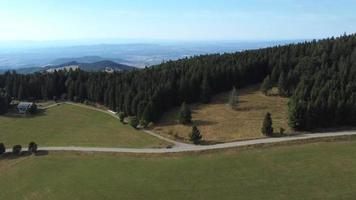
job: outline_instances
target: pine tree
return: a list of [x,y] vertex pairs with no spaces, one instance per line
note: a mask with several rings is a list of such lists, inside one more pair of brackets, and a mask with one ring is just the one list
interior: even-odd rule
[[278,82],[278,87],[280,96],[287,96],[288,94],[287,89],[288,91],[287,85],[286,76],[284,72],[283,71],[280,75]]
[[201,89],[201,102],[204,103],[209,103],[211,98],[211,91],[209,83],[207,79],[208,78],[204,78],[202,82]]
[[230,106],[233,108],[233,107],[237,106],[238,102],[238,94],[236,88],[234,87],[231,92],[229,97],[228,104]]
[[272,136],[273,134],[272,119],[270,112],[269,114],[268,112],[265,116],[263,123],[262,129],[262,133],[266,136]]
[[183,103],[180,110],[179,117],[179,122],[183,124],[187,124],[191,123],[192,119],[191,112],[190,108],[187,106],[185,102],[183,102]]
[[192,131],[190,135],[190,140],[195,144],[199,144],[201,142],[202,136],[199,130],[196,126],[193,126],[192,129]]
[[273,87],[272,86],[271,80],[269,74],[264,80],[261,86],[260,90],[266,95],[268,91],[269,90]]

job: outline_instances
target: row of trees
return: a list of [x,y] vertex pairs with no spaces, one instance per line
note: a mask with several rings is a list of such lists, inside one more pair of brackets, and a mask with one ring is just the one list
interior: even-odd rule
[[239,88],[261,82],[266,78],[265,90],[272,86],[278,86],[281,95],[291,97],[290,108],[290,123],[293,128],[300,129],[308,129],[321,126],[346,125],[356,125],[356,98],[355,94],[356,62],[356,35],[345,36],[341,37],[268,48],[235,53],[217,54],[199,56],[166,62],[159,65],[144,69],[125,72],[118,72],[110,74],[99,72],[86,72],[78,70],[66,72],[62,71],[51,73],[41,73],[22,75],[11,72],[0,75],[0,86],[5,96],[22,100],[43,99],[56,99],[61,98],[76,101],[87,101],[100,103],[109,107],[113,110],[122,112],[127,116],[136,116],[138,120],[155,121],[160,117],[162,113],[173,107],[186,103],[197,102],[208,103],[214,94],[230,90],[234,87]]
[[[32,153],[36,153],[38,148],[38,145],[34,142],[30,142],[28,146],[28,152]],[[22,146],[20,145],[14,145],[12,149],[12,152],[13,154],[18,156],[21,155],[22,150]],[[6,148],[4,144],[5,143],[0,143],[0,155],[4,154],[6,152]]]

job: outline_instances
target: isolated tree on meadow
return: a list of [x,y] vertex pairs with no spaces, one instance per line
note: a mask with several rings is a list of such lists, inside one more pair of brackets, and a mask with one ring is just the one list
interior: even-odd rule
[[38,148],[38,145],[34,142],[30,142],[28,146],[28,151],[31,153],[36,153]]
[[14,145],[12,149],[12,153],[15,155],[19,156],[20,155],[22,150],[22,146],[20,145]]
[[193,126],[192,129],[192,131],[190,135],[190,140],[195,144],[199,144],[202,138],[202,136],[199,130],[196,126]]
[[185,102],[183,102],[183,103],[180,110],[179,115],[179,122],[182,124],[187,124],[191,123],[192,119],[191,112],[190,108],[187,106]]
[[272,136],[273,134],[272,119],[270,112],[269,114],[268,112],[265,116],[262,127],[262,130],[261,130],[263,134],[263,135],[268,136]]
[[228,104],[230,106],[233,108],[233,107],[237,106],[238,102],[238,94],[236,88],[234,87],[231,92],[229,97]]

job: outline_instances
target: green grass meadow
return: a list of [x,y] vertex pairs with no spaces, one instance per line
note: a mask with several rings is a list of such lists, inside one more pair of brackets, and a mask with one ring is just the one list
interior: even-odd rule
[[119,120],[107,114],[83,107],[65,104],[62,104],[48,109],[37,115],[28,117],[11,115],[0,116],[0,142],[2,142],[9,148],[16,144],[20,144],[26,146],[29,142],[34,141],[41,146],[88,146],[111,147],[159,147],[168,145],[165,142],[134,129],[128,125],[121,124]]
[[0,199],[34,199],[39,200],[64,199],[133,199],[137,200],[180,199],[241,199],[245,200],[268,199],[286,199],[290,200],[313,199],[355,199],[356,193],[356,141],[341,141],[245,150],[238,151],[230,150],[220,152],[190,155],[138,156],[107,154],[52,153],[45,156],[29,156],[16,159],[0,159]]

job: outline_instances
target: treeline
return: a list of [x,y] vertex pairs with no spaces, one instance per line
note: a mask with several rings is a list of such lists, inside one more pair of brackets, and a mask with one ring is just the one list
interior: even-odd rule
[[146,121],[156,121],[162,113],[175,106],[179,106],[183,101],[188,103],[200,101],[204,103],[209,102],[211,95],[230,90],[234,87],[239,88],[249,85],[262,82],[268,76],[270,80],[270,84],[278,86],[281,95],[291,97],[290,106],[290,125],[297,129],[308,129],[321,126],[344,125],[356,125],[356,100],[355,96],[356,90],[355,82],[356,74],[356,34],[342,37],[302,43],[241,52],[230,54],[218,54],[199,56],[168,62],[148,68],[126,72],[106,73],[100,73],[84,72],[79,70],[66,72],[62,71],[51,73],[39,73],[27,75],[21,75],[10,71],[0,76],[0,88],[3,88],[3,94],[9,97],[28,100],[61,98],[79,102],[88,101],[102,103],[113,110],[123,112],[127,115],[134,115]]

